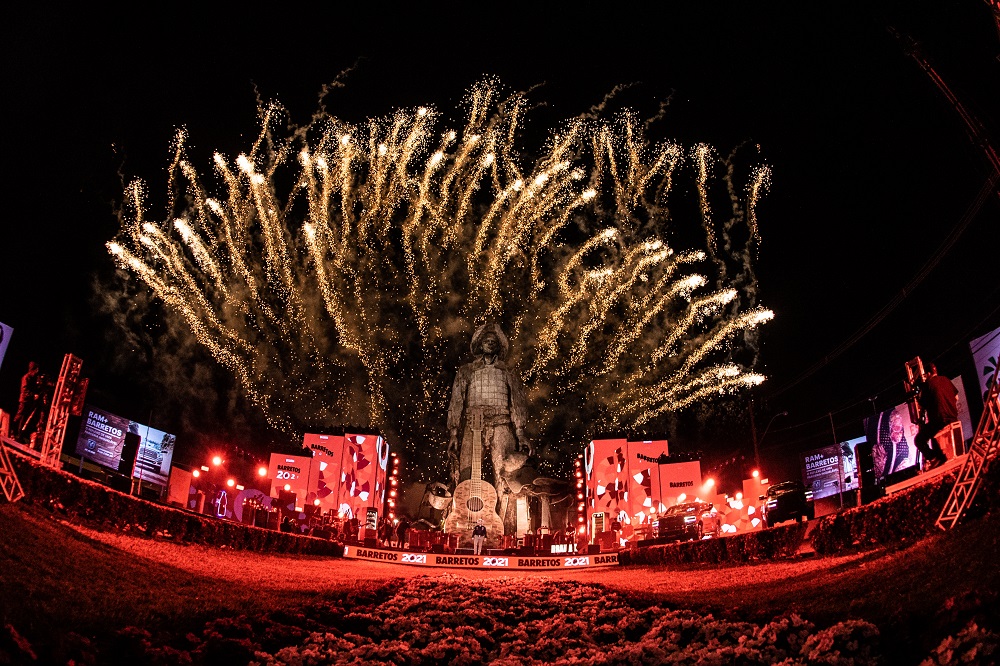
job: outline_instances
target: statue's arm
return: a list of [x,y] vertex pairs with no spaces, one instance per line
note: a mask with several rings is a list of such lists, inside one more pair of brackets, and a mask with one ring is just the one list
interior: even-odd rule
[[468,366],[462,366],[457,373],[453,385],[451,399],[449,406],[447,424],[450,436],[453,440],[457,438],[460,427],[463,414],[465,400],[470,374]]
[[520,450],[527,450],[529,455],[534,455],[534,446],[527,437],[524,429],[527,422],[527,402],[525,390],[515,370],[508,369],[507,380],[510,398],[510,408],[511,420],[515,428],[515,434]]

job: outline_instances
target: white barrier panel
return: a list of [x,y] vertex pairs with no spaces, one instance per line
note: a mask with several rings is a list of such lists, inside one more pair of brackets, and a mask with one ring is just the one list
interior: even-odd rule
[[343,555],[347,558],[418,566],[439,567],[452,567],[486,569],[529,570],[575,569],[618,565],[618,553],[586,554],[574,554],[566,556],[549,556],[525,557],[509,555],[496,556],[456,555],[433,553],[417,553],[376,549],[354,546],[345,546]]

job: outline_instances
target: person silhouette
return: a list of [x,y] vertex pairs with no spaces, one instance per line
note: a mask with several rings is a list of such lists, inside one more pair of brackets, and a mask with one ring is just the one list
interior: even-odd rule
[[481,555],[483,544],[487,536],[487,531],[482,518],[479,518],[476,525],[473,529],[473,546],[475,555]]
[[925,422],[919,425],[917,433],[914,438],[914,443],[923,455],[928,469],[932,469],[946,462],[947,458],[933,437],[949,424],[958,420],[958,391],[950,380],[938,374],[935,363],[928,363],[928,376],[921,385],[918,401],[925,411]]

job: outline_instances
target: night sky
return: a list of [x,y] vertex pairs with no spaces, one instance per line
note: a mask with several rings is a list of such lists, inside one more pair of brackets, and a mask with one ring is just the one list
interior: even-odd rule
[[[1000,129],[1000,44],[996,21],[983,0],[932,2],[796,3],[687,3],[705,7],[650,11],[622,2],[570,13],[506,4],[489,16],[431,8],[326,13],[275,6],[263,13],[143,8],[144,15],[105,13],[92,7],[11,9],[3,22],[5,213],[0,254],[5,277],[0,320],[15,330],[0,372],[0,409],[15,411],[19,378],[32,358],[54,375],[66,351],[81,357],[91,382],[89,402],[180,436],[175,461],[189,462],[177,409],[145,379],[141,361],[131,359],[108,319],[94,313],[94,292],[115,270],[103,245],[116,234],[122,179],[145,178],[154,196],[162,193],[174,128],[187,126],[195,154],[236,153],[256,134],[255,94],[282,102],[298,122],[312,115],[320,88],[350,69],[326,102],[332,113],[354,122],[424,103],[451,111],[469,85],[491,74],[512,90],[528,90],[546,105],[530,115],[529,131],[584,112],[620,84],[631,84],[621,102],[645,111],[669,100],[660,131],[687,146],[704,140],[724,152],[742,143],[756,144],[773,171],[772,189],[759,210],[762,240],[757,268],[760,302],[777,314],[762,330],[761,371],[771,379],[752,392],[759,434],[780,411],[762,445],[779,476],[797,451],[832,443],[831,417],[839,440],[860,435],[863,416],[902,402],[903,363],[917,355],[936,362],[946,376],[965,375],[967,389],[975,386],[967,342],[1000,325],[1000,283],[996,272],[1000,201],[995,190],[975,203],[993,171],[954,108],[889,30],[909,35],[988,134]],[[746,411],[748,393],[716,432],[673,433],[671,447],[705,449],[706,468],[753,451]],[[283,444],[264,431],[243,447],[266,451]]]

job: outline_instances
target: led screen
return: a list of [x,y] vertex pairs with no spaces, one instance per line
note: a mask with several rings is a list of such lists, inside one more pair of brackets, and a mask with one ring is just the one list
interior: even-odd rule
[[104,467],[117,469],[121,460],[125,434],[130,432],[139,436],[141,440],[132,477],[145,481],[167,486],[176,436],[86,404],[76,446],[76,454]]
[[12,332],[12,328],[0,322],[0,366],[2,366],[3,360]]

